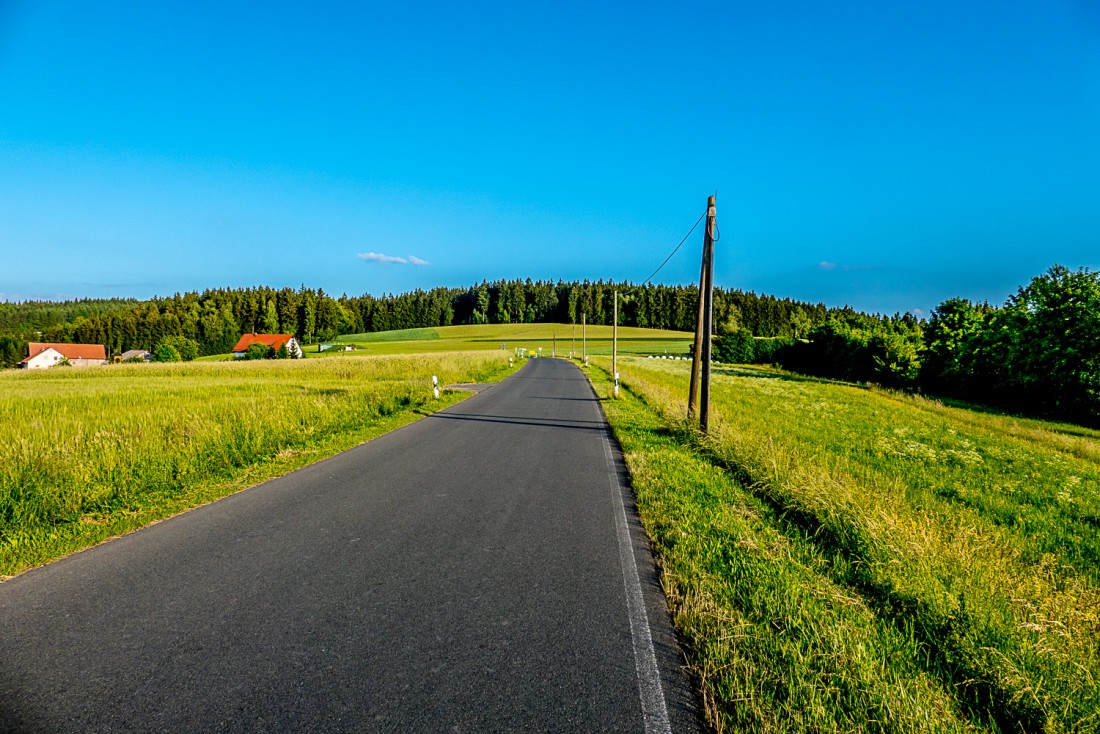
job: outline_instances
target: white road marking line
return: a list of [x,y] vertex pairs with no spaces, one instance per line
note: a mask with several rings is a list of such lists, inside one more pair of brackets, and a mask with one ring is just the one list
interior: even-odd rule
[[632,638],[643,720],[646,734],[671,734],[671,726],[657,664],[651,632],[626,517],[624,495],[625,489],[619,480],[619,471],[614,460],[609,438],[605,434],[603,441],[611,488],[616,500],[616,530],[626,593],[628,615]]

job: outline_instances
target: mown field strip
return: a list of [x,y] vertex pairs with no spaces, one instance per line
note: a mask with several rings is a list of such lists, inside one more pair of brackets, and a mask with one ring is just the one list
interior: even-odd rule
[[[625,399],[607,402],[607,414],[624,445],[645,522],[660,558],[678,626],[690,645],[715,728],[762,731],[951,731],[1096,731],[1100,726],[1100,661],[1097,650],[1100,628],[1095,556],[1100,436],[1083,430],[952,409],[924,400],[762,370],[727,368],[715,376],[712,437],[702,442],[682,422],[688,375],[683,364],[627,358],[621,365]],[[596,383],[606,382],[606,374],[596,368]]]
[[328,360],[109,366],[0,373],[0,575],[9,575],[329,456],[465,397],[464,393],[445,393],[439,401],[432,398],[431,377],[437,374],[442,384],[501,380],[509,371],[507,354],[484,353]]

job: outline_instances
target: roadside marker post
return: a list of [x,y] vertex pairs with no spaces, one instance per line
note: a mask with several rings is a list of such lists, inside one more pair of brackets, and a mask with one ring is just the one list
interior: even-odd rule
[[435,375],[433,375],[432,380],[434,397],[439,400],[440,395],[440,391],[438,381],[438,377]]
[[616,398],[619,396],[620,379],[620,375],[617,371],[614,374],[614,394]]

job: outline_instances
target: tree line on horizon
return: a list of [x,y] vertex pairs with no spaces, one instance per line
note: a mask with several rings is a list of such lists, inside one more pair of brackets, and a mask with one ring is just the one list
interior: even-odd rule
[[[569,323],[611,324],[615,290],[620,292],[620,325],[692,331],[699,306],[697,286],[635,285],[629,283],[533,281],[529,279],[479,283],[468,288],[437,288],[383,296],[333,297],[322,290],[261,287],[207,290],[142,301],[120,299],[55,302],[0,303],[0,366],[12,366],[26,356],[27,341],[102,343],[110,354],[135,349],[152,350],[165,339],[180,337],[195,341],[200,355],[227,354],[243,333],[292,333],[302,344],[334,340],[345,334],[468,324]],[[849,307],[838,309],[736,290],[716,289],[715,317],[720,334],[745,327],[764,336],[800,336],[829,315],[854,316],[858,313]]]
[[[1073,271],[1056,264],[998,307],[955,297],[942,302],[925,321],[910,314],[879,315],[718,287],[715,292],[715,358],[725,361],[774,364],[799,373],[886,386],[975,402],[1024,413],[1100,426],[1100,274],[1084,269]],[[56,302],[0,303],[0,366],[11,367],[27,356],[28,341],[98,343],[114,354],[137,348],[152,350],[167,340],[193,340],[198,355],[227,354],[244,332],[290,333],[306,344],[356,333],[483,323],[570,323],[611,324],[614,293],[620,292],[620,325],[694,331],[698,308],[698,287],[690,285],[533,281],[529,279],[485,282],[465,288],[438,288],[378,296],[334,297],[321,290],[259,287],[211,290],[143,301],[121,299]]]

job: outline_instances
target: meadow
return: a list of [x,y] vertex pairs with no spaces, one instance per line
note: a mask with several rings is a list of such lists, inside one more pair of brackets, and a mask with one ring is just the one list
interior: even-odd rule
[[[622,359],[623,397],[603,404],[626,453],[644,526],[650,534],[674,617],[702,686],[709,720],[717,731],[927,731],[1100,732],[1100,432],[973,411],[913,396],[756,368],[715,367],[710,435],[702,437],[685,422],[688,363],[629,358]],[[599,392],[608,395],[607,360],[601,357],[590,371]]]
[[[572,350],[575,356],[581,355],[584,344],[588,355],[610,354],[612,350],[612,327],[589,325],[582,329],[581,325],[541,323],[537,324],[494,324],[455,326],[347,335],[340,337],[339,343],[352,345],[358,353],[379,354],[414,353],[483,350],[511,351],[520,348],[535,354],[541,347],[543,356],[567,357]],[[688,332],[630,327],[619,327],[618,350],[622,354],[660,355],[687,355],[694,335]]]
[[507,354],[484,352],[319,360],[165,364],[128,364],[103,367],[0,372],[0,576],[12,574],[332,455],[462,398],[460,393],[445,392],[438,401],[432,396],[431,377],[437,374],[442,384],[496,381],[510,372]]
[[[809,378],[765,368],[715,366],[711,433],[701,437],[684,419],[689,362],[629,356],[686,353],[690,334],[620,328],[621,399],[609,399],[611,327],[588,327],[589,373],[626,455],[642,520],[653,544],[670,608],[702,690],[709,722],[716,731],[771,732],[1100,732],[1100,431],[998,415],[870,387]],[[482,382],[503,378],[516,348],[568,355],[572,326],[541,324],[450,327],[344,336],[357,350],[306,360],[222,364],[120,365],[103,368],[0,373],[0,574],[11,574],[331,455],[459,399],[452,394],[431,398],[430,375],[445,383]]]

